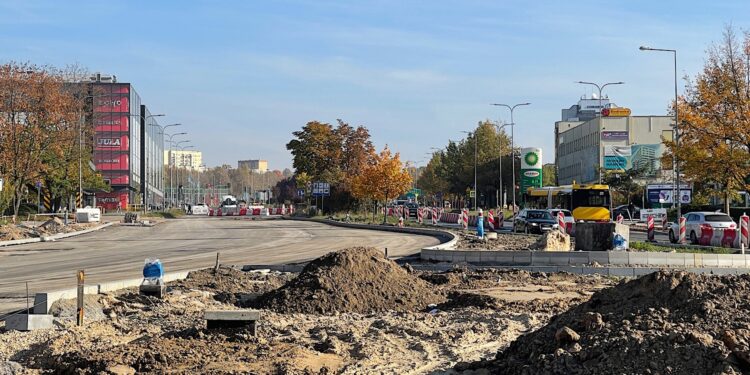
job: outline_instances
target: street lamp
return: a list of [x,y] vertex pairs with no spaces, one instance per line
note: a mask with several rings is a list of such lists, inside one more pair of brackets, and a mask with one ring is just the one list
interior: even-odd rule
[[[188,139],[187,141],[183,141],[177,142],[177,144],[175,148],[179,148],[181,152],[181,158],[180,165],[183,169],[185,167],[184,158],[184,153],[183,153],[185,149],[193,148],[196,146],[191,145],[183,146],[179,146],[180,143],[185,143],[190,142]],[[181,203],[182,202],[184,205],[185,201],[185,196],[183,192]],[[178,181],[181,181],[180,177],[179,168],[178,171]],[[179,193],[178,195],[178,200],[179,198]]]
[[515,185],[516,187],[515,178],[515,158],[514,135],[514,120],[513,113],[515,108],[519,106],[524,106],[532,104],[527,102],[523,103],[516,104],[512,106],[506,104],[502,104],[496,103],[491,105],[504,107],[510,109],[511,119],[511,124],[510,122],[511,130],[511,145],[512,167],[512,194],[513,212],[515,215],[516,203],[516,198]]
[[[500,154],[499,159],[500,157],[499,178],[499,197],[496,197],[496,201],[502,210],[505,205],[505,198],[503,182],[502,169],[502,155],[503,157],[502,143],[500,146]],[[495,126],[499,134],[506,126],[508,126],[512,124],[505,123],[501,125],[497,124]],[[502,202],[499,200],[502,199]]]
[[186,132],[180,132],[169,135],[171,134],[166,134],[168,138],[168,142],[170,146],[169,151],[169,157],[168,164],[170,168],[170,206],[174,204],[173,183],[173,176],[174,166],[176,159],[173,154],[172,150],[175,143],[172,139],[175,136],[189,134]]
[[[652,48],[645,46],[641,46],[638,48],[642,51],[647,51],[670,52],[673,54],[674,68],[674,119],[675,122],[674,127],[674,133],[675,151],[679,150],[679,141],[680,137],[678,121],[678,91],[677,68],[677,51],[674,49],[666,49]],[[673,156],[673,168],[675,172],[675,177],[674,181],[677,203],[677,212],[678,222],[681,217],[681,200],[680,173],[679,160],[677,156],[677,152],[675,152]],[[673,193],[673,202],[674,204],[675,197]]]
[[475,143],[474,148],[474,186],[473,188],[474,192],[473,209],[476,210],[477,208],[477,152],[477,144],[478,136],[475,131],[474,133],[467,131],[461,131],[471,137],[473,133],[474,143]]
[[599,137],[598,151],[599,169],[599,183],[602,184],[602,170],[604,161],[603,160],[603,148],[601,135],[603,127],[603,123],[601,119],[603,110],[602,105],[602,91],[606,86],[611,85],[620,85],[625,83],[623,82],[611,82],[600,85],[595,83],[583,81],[577,81],[576,83],[595,86],[598,90],[599,94],[598,98],[599,102],[599,115],[600,119],[599,124],[600,130],[598,131]]

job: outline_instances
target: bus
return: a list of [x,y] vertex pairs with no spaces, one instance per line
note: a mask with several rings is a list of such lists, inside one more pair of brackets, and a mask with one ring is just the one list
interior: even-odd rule
[[611,201],[609,186],[600,184],[575,184],[571,185],[535,188],[528,188],[525,194],[526,208],[550,209],[557,208],[566,209],[570,211],[576,221],[610,221]]

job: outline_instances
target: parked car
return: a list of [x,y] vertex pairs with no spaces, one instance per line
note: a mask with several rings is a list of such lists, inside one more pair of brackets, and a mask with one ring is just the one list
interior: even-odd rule
[[513,232],[517,232],[521,231],[525,233],[540,233],[558,228],[557,222],[547,210],[537,209],[523,209],[515,216],[513,223]]
[[551,215],[553,219],[557,220],[557,218],[558,212],[562,212],[564,216],[564,219],[563,219],[566,224],[566,231],[569,226],[571,226],[575,224],[575,220],[572,214],[569,210],[556,208],[557,209],[549,209],[547,210]]
[[191,206],[190,214],[195,215],[208,215],[209,213],[209,209],[207,205],[203,203],[199,203]]
[[[700,237],[702,228],[725,229],[734,229],[738,226],[729,215],[721,212],[692,212],[685,215],[686,219],[686,224],[685,226],[687,239],[693,244],[697,244]],[[678,242],[679,224],[675,222],[670,224],[669,233],[670,242],[674,243]]]
[[417,213],[419,206],[417,203],[410,202],[405,204],[409,211],[408,212],[409,217],[417,217]]
[[641,208],[637,206],[633,206],[632,212],[629,212],[628,205],[622,205],[615,207],[612,211],[612,220],[616,220],[617,216],[621,214],[625,220],[639,220],[640,216],[640,212]]

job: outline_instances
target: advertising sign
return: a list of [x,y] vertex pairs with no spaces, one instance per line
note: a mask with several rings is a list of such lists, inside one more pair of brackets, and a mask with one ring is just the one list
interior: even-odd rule
[[96,155],[95,161],[97,170],[129,170],[129,154],[113,155],[106,155],[110,153],[103,154]]
[[522,192],[526,192],[526,189],[530,187],[542,187],[542,148],[525,148],[521,150],[521,176],[520,187]]
[[122,210],[126,209],[129,202],[129,196],[127,191],[122,192],[111,192],[107,193],[101,192],[95,194],[96,198],[97,206],[103,207],[107,210],[116,210],[118,207],[118,202]]
[[[670,184],[653,184],[651,185],[647,185],[647,195],[649,203],[662,204],[671,204],[674,200],[674,186]],[[680,189],[680,195],[681,203],[686,204],[691,202],[692,194],[692,190],[690,186],[685,184],[681,184]]]
[[109,114],[98,114],[94,120],[95,128],[96,132],[129,132],[129,115]]
[[114,136],[109,136],[101,134],[97,134],[96,143],[96,150],[108,150],[129,151],[129,146],[128,142],[129,138],[128,135]]
[[665,208],[657,208],[655,209],[642,209],[639,211],[640,217],[639,216],[639,221],[644,222],[646,221],[649,215],[653,216],[656,222],[657,221],[661,221],[662,217],[667,215],[667,209]]
[[630,116],[631,112],[632,111],[628,108],[622,107],[615,107],[611,108],[604,108],[601,112],[603,116],[607,117],[625,117]]
[[601,137],[602,141],[627,141],[628,139],[628,131],[602,131],[601,133]]
[[96,98],[94,104],[94,112],[129,112],[129,98],[126,96],[119,97],[117,96],[103,96],[105,97]]
[[608,145],[604,145],[604,168],[607,170],[623,170],[630,168],[631,146]]

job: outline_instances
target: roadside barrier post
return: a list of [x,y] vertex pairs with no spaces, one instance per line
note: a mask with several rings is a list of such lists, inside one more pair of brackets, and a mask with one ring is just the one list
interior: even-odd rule
[[742,245],[746,248],[750,246],[750,217],[744,213],[740,218],[740,235],[741,233],[740,241]]
[[566,228],[564,218],[564,214],[562,211],[558,211],[557,216],[558,228],[562,233],[566,233]]
[[679,237],[678,242],[678,243],[683,244],[685,244],[686,240],[686,218],[681,216],[678,220]]
[[77,325],[82,327],[84,319],[84,292],[85,278],[85,274],[84,270],[79,270],[77,273]]
[[488,213],[488,224],[490,231],[495,231],[495,220],[493,212],[493,210],[489,210]]
[[668,228],[668,218],[666,214],[662,215],[662,228],[663,230],[667,230]]
[[463,212],[463,216],[462,220],[463,226],[464,229],[468,229],[468,225],[469,213],[468,209],[464,209]]
[[650,242],[654,242],[655,240],[655,234],[654,229],[655,231],[654,224],[654,219],[653,215],[648,215],[647,220],[648,240]]
[[423,213],[422,208],[418,208],[417,211],[417,222],[420,224],[424,223],[423,222]]
[[432,211],[432,223],[433,225],[437,225],[438,223],[438,212],[437,208],[433,208]]
[[619,224],[623,224],[624,220],[624,218],[622,214],[618,214],[618,216],[616,218],[616,222]]

